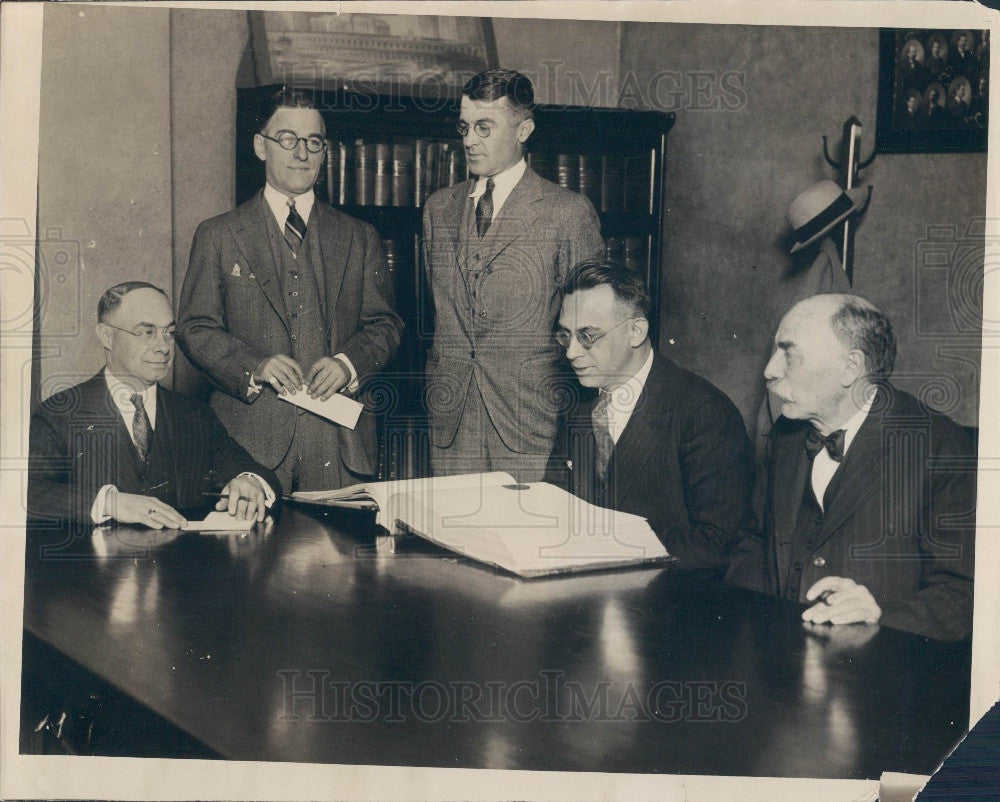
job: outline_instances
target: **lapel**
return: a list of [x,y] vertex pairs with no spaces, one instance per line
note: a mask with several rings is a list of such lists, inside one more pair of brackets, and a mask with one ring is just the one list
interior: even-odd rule
[[[118,469],[110,471],[116,485],[125,492],[135,492],[138,488],[138,471],[139,465],[138,454],[122,416],[119,412],[105,380],[104,370],[101,370],[81,387],[80,419],[90,419],[100,424],[100,429],[94,432],[89,425],[87,429],[99,438],[105,437],[109,427],[113,434],[112,448]],[[92,448],[92,453],[97,454],[104,453],[109,459],[113,455],[107,450],[95,444]],[[129,466],[130,470],[122,470],[125,466]]]
[[613,449],[609,461],[608,475],[614,477],[616,496],[624,498],[641,476],[646,475],[645,467],[655,454],[662,439],[662,433],[668,427],[673,408],[669,398],[669,363],[654,354],[653,362],[642,391],[626,426]]
[[485,255],[484,266],[492,261],[516,239],[530,232],[536,231],[534,224],[544,210],[545,205],[542,201],[541,180],[528,166],[524,173],[507,198],[486,234],[484,245]]
[[[288,328],[287,314],[277,278],[277,268],[275,264],[268,231],[268,214],[273,216],[264,198],[262,189],[251,199],[238,208],[238,214],[232,228],[232,234],[246,264],[254,275],[261,289],[284,324]],[[314,207],[314,212],[319,204],[318,199]]]
[[326,325],[329,332],[335,317],[336,303],[345,274],[353,242],[347,226],[340,225],[335,212],[317,198],[312,209],[311,224],[316,226],[320,250],[318,261],[325,286]]
[[469,196],[475,185],[475,179],[470,179],[455,186],[451,197],[447,202],[443,218],[445,225],[451,227],[447,232],[450,239],[456,266],[459,266],[461,250],[461,241],[465,228],[465,214]]
[[875,410],[885,410],[888,403],[884,390],[880,388],[869,413],[851,444],[850,448],[832,480],[828,507],[825,512],[819,543],[825,542],[849,518],[857,511],[872,494],[881,491],[879,464],[884,458],[882,439],[882,414]]

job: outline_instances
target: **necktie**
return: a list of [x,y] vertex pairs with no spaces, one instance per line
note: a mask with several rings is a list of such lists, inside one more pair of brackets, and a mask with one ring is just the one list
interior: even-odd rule
[[614,441],[610,433],[607,415],[607,411],[611,400],[611,394],[602,391],[599,398],[592,411],[592,423],[596,447],[596,456],[595,469],[598,477],[602,483],[606,481],[606,475],[611,453],[614,447]]
[[136,410],[133,422],[133,433],[135,444],[141,460],[146,463],[148,456],[151,427],[147,413],[143,403],[143,399],[141,394],[136,393],[131,396],[131,401]]
[[479,237],[482,238],[486,233],[491,223],[493,212],[493,202],[492,195],[494,187],[494,179],[490,176],[487,180],[485,192],[480,197],[476,206],[476,224]]
[[284,238],[293,255],[296,256],[304,238],[306,231],[306,224],[296,209],[294,199],[290,199],[286,202],[289,207],[289,213],[284,226]]
[[805,448],[810,457],[814,457],[821,449],[826,448],[831,458],[838,463],[844,459],[845,430],[839,429],[824,437],[815,428],[811,427],[806,435]]

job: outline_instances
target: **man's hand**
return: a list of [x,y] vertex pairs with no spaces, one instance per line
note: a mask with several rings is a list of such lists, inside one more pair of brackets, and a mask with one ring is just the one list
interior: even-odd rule
[[261,361],[253,371],[253,380],[259,384],[269,383],[279,394],[296,391],[305,383],[302,368],[293,358],[283,354],[277,354]]
[[106,507],[105,512],[120,523],[141,524],[155,529],[172,528],[180,528],[186,521],[175,509],[154,497],[119,492],[112,493],[105,503]]
[[815,624],[826,623],[837,625],[859,623],[878,623],[882,611],[867,588],[848,578],[835,576],[828,576],[819,580],[806,592],[807,601],[821,600],[816,604],[805,610],[802,615],[804,621]]
[[227,510],[230,515],[237,516],[244,520],[262,521],[266,513],[266,498],[264,490],[256,478],[249,476],[237,476],[228,483],[221,491],[222,496],[216,504],[216,510],[222,511]]
[[349,372],[341,361],[332,357],[327,356],[319,359],[310,369],[307,376],[308,386],[308,394],[312,397],[325,401],[349,383],[351,378]]

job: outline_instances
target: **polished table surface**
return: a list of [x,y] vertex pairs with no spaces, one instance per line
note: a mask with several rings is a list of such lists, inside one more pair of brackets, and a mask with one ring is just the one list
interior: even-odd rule
[[877,778],[883,770],[930,773],[960,738],[967,724],[969,644],[942,644],[876,626],[809,628],[800,621],[801,606],[724,586],[716,578],[684,574],[669,566],[526,581],[454,556],[416,538],[401,539],[393,554],[378,548],[370,514],[285,509],[277,526],[243,536],[118,529],[28,533],[24,629],[225,758],[422,766],[811,777]]

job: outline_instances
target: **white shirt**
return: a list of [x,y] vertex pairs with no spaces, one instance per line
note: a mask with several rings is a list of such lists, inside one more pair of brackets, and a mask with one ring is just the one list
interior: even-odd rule
[[[505,170],[493,176],[494,186],[492,195],[493,207],[491,220],[495,219],[504,203],[516,185],[523,176],[527,166],[524,158]],[[485,194],[488,177],[479,177],[470,196],[474,207],[478,202],[479,197]]]
[[[105,367],[104,376],[109,391],[117,409],[132,440],[135,444],[134,425],[137,409],[130,399],[135,391],[112,374]],[[91,507],[91,518],[94,523],[104,523],[112,516],[107,511],[108,494],[112,491],[118,492],[116,486],[108,483],[100,489]],[[155,431],[156,413],[157,383],[140,392],[150,425],[151,431]],[[247,472],[239,475],[255,477],[265,491],[266,506],[270,507],[276,498],[272,488],[257,474]]]
[[611,399],[607,407],[607,416],[609,432],[616,445],[627,425],[645,385],[653,360],[653,352],[651,348],[645,361],[638,371],[624,383],[610,391]]
[[[820,508],[823,509],[823,496],[832,479],[841,463],[833,460],[824,446],[813,459],[811,482],[814,493]],[[857,413],[842,427],[845,431],[844,440],[844,457],[846,457],[849,447],[866,418],[874,400],[874,393]]]
[[[277,222],[279,229],[283,231],[289,212],[288,197],[274,188],[269,184],[265,184],[263,195]],[[304,193],[294,197],[296,210],[307,226],[315,201],[315,192],[311,189]]]

